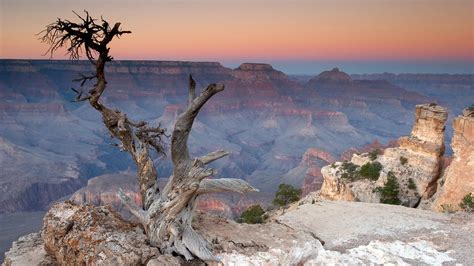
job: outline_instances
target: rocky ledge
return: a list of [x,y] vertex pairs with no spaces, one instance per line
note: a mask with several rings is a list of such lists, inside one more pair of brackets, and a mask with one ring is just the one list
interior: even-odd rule
[[[221,218],[199,214],[194,220],[194,228],[204,236],[224,265],[306,265],[339,264],[432,264],[440,265],[444,263],[470,265],[474,263],[470,249],[473,245],[474,220],[472,214],[462,213],[451,215],[389,205],[348,202],[321,201],[316,192],[285,210],[279,210],[271,216],[268,222],[258,225],[240,224]],[[142,229],[137,225],[123,220],[109,208],[65,202],[54,205],[45,217],[43,230],[41,234],[36,233],[20,238],[6,254],[4,265],[49,265],[54,264],[75,265],[79,264],[98,265],[114,265],[118,264],[135,265],[172,265],[185,264],[181,258],[160,255],[157,250],[147,244]]]

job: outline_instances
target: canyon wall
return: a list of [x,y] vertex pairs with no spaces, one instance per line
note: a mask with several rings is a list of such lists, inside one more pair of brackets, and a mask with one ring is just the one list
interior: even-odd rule
[[[133,119],[142,119],[171,128],[176,116],[185,105],[188,74],[192,74],[197,82],[198,91],[209,83],[222,82],[227,88],[204,107],[190,136],[191,153],[198,155],[218,149],[227,149],[233,154],[215,165],[221,176],[244,178],[262,191],[262,197],[271,199],[280,182],[287,182],[306,187],[305,191],[316,189],[322,182],[317,170],[329,162],[323,159],[314,161],[314,167],[307,167],[301,159],[310,146],[336,157],[349,148],[363,146],[377,138],[384,143],[408,132],[412,121],[411,110],[420,101],[429,101],[427,97],[383,81],[367,81],[355,80],[341,70],[335,69],[320,74],[307,84],[296,81],[267,64],[245,63],[233,70],[214,62],[126,61],[114,61],[107,68],[108,88],[103,98],[109,105],[122,109]],[[88,61],[37,60],[0,60],[0,134],[6,143],[0,149],[4,156],[0,164],[0,191],[2,191],[0,212],[37,209],[44,209],[48,203],[72,192],[92,177],[135,169],[128,155],[119,152],[108,137],[98,114],[87,105],[69,102],[75,95],[68,89],[79,85],[70,81],[93,69]],[[228,213],[228,203],[233,214],[253,199],[231,199],[219,203],[213,199],[202,205],[204,209],[219,209]],[[169,160],[156,158],[159,176],[164,179],[172,173]],[[301,166],[301,175],[291,179],[292,170]],[[20,204],[21,198],[31,199]],[[311,168],[307,175],[303,168]],[[92,85],[86,84],[84,91]]]
[[460,205],[463,201],[463,198],[470,194],[474,198],[474,110],[465,109],[462,115],[455,118],[453,123],[454,133],[451,144],[454,153],[451,163],[444,172],[444,175],[438,183],[439,189],[433,197],[434,202],[431,207],[433,210],[442,211],[456,211],[462,208]]

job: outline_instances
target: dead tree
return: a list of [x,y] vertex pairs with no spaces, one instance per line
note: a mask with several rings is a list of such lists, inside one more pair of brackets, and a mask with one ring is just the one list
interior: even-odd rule
[[142,223],[150,243],[158,248],[164,254],[178,253],[188,260],[197,257],[205,261],[217,261],[208,244],[192,227],[192,220],[196,199],[201,194],[226,191],[243,193],[257,190],[243,180],[230,178],[208,179],[216,174],[212,168],[207,168],[208,164],[229,154],[227,151],[219,150],[197,158],[192,158],[187,147],[187,142],[194,121],[200,110],[212,96],[224,90],[224,84],[211,84],[197,97],[195,91],[196,83],[190,75],[189,80],[188,105],[185,111],[178,116],[171,137],[171,156],[173,167],[173,172],[164,189],[160,192],[157,182],[157,172],[150,154],[150,149],[154,149],[160,154],[164,154],[164,143],[165,129],[158,125],[154,127],[143,121],[135,122],[130,120],[127,115],[119,110],[105,106],[99,99],[106,89],[105,64],[113,59],[109,54],[108,44],[115,38],[132,32],[120,29],[120,23],[116,23],[112,26],[103,18],[99,21],[92,18],[85,10],[85,16],[75,15],[80,19],[78,23],[60,19],[48,25],[41,33],[41,40],[49,45],[48,53],[52,54],[60,48],[65,48],[71,59],[79,59],[83,53],[96,69],[93,75],[82,77],[76,80],[80,82],[82,87],[89,80],[97,81],[87,93],[74,89],[77,95],[75,101],[88,101],[92,107],[101,113],[103,122],[113,138],[118,139],[120,148],[130,154],[138,168],[137,177],[143,204],[139,206],[119,189],[118,195],[123,203]]

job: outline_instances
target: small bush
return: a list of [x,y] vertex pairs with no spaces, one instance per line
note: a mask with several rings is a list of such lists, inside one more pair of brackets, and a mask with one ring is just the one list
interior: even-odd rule
[[399,184],[394,174],[390,171],[387,176],[387,180],[383,187],[380,187],[376,189],[381,193],[381,197],[380,202],[385,204],[400,205],[401,203],[400,199],[398,198],[399,192]]
[[462,210],[469,212],[474,212],[474,199],[470,192],[469,194],[465,195],[462,201],[459,205]]
[[370,162],[365,164],[360,168],[359,173],[361,177],[376,181],[379,178],[380,174],[381,169],[382,171],[383,166],[378,162],[374,162],[370,163]]
[[380,149],[376,149],[372,150],[370,153],[369,151],[369,157],[371,161],[372,159],[372,161],[376,159],[377,159],[377,158],[381,153]]
[[301,189],[294,188],[292,185],[286,184],[280,184],[278,190],[275,195],[275,197],[273,200],[273,204],[279,206],[287,206],[288,204],[299,200],[302,192]]
[[341,178],[350,180],[351,181],[355,180],[356,179],[358,175],[358,170],[357,172],[358,166],[351,162],[345,161],[342,164],[341,168],[344,172],[342,173]]
[[400,160],[401,165],[405,165],[408,161],[408,159],[406,157],[400,156],[399,160]]
[[239,220],[238,218],[238,222],[252,224],[263,223],[264,219],[264,213],[265,213],[263,209],[259,204],[251,206],[241,214]]
[[408,188],[412,190],[415,190],[416,192],[417,188],[415,181],[411,178],[409,178],[408,181]]
[[467,108],[469,111],[474,111],[474,104],[471,105],[471,106]]

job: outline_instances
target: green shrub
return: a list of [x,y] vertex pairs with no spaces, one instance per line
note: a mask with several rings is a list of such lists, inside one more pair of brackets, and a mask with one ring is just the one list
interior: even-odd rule
[[369,151],[369,157],[371,161],[372,159],[372,161],[376,159],[377,159],[377,158],[381,153],[380,149],[376,149],[372,150],[370,153]]
[[287,206],[288,204],[299,200],[302,192],[301,189],[294,188],[292,185],[286,184],[280,184],[278,190],[275,195],[275,197],[273,200],[273,204],[279,206]]
[[383,166],[378,162],[368,162],[361,167],[359,171],[359,175],[364,178],[376,181],[378,179],[380,175],[380,171],[382,170]]
[[350,180],[351,181],[355,180],[358,176],[358,170],[357,172],[358,166],[352,163],[353,162],[344,161],[342,164],[341,168],[343,171],[341,178]]
[[461,203],[459,204],[460,208],[468,212],[474,212],[474,199],[470,192],[469,194],[465,195]]
[[471,105],[471,106],[467,108],[469,111],[474,111],[474,104]]
[[417,188],[415,181],[411,178],[409,178],[408,181],[408,188],[412,190],[415,190],[416,192]]
[[383,187],[380,187],[376,189],[381,193],[381,197],[380,202],[385,204],[400,205],[401,203],[400,199],[398,197],[400,188],[397,179],[394,174],[390,171],[387,176],[387,180]]
[[264,213],[265,213],[263,209],[259,204],[251,206],[241,214],[239,219],[238,220],[239,222],[244,223],[252,224],[263,223],[264,219]]
[[399,160],[400,160],[401,165],[405,165],[408,161],[408,159],[406,157],[400,156]]

